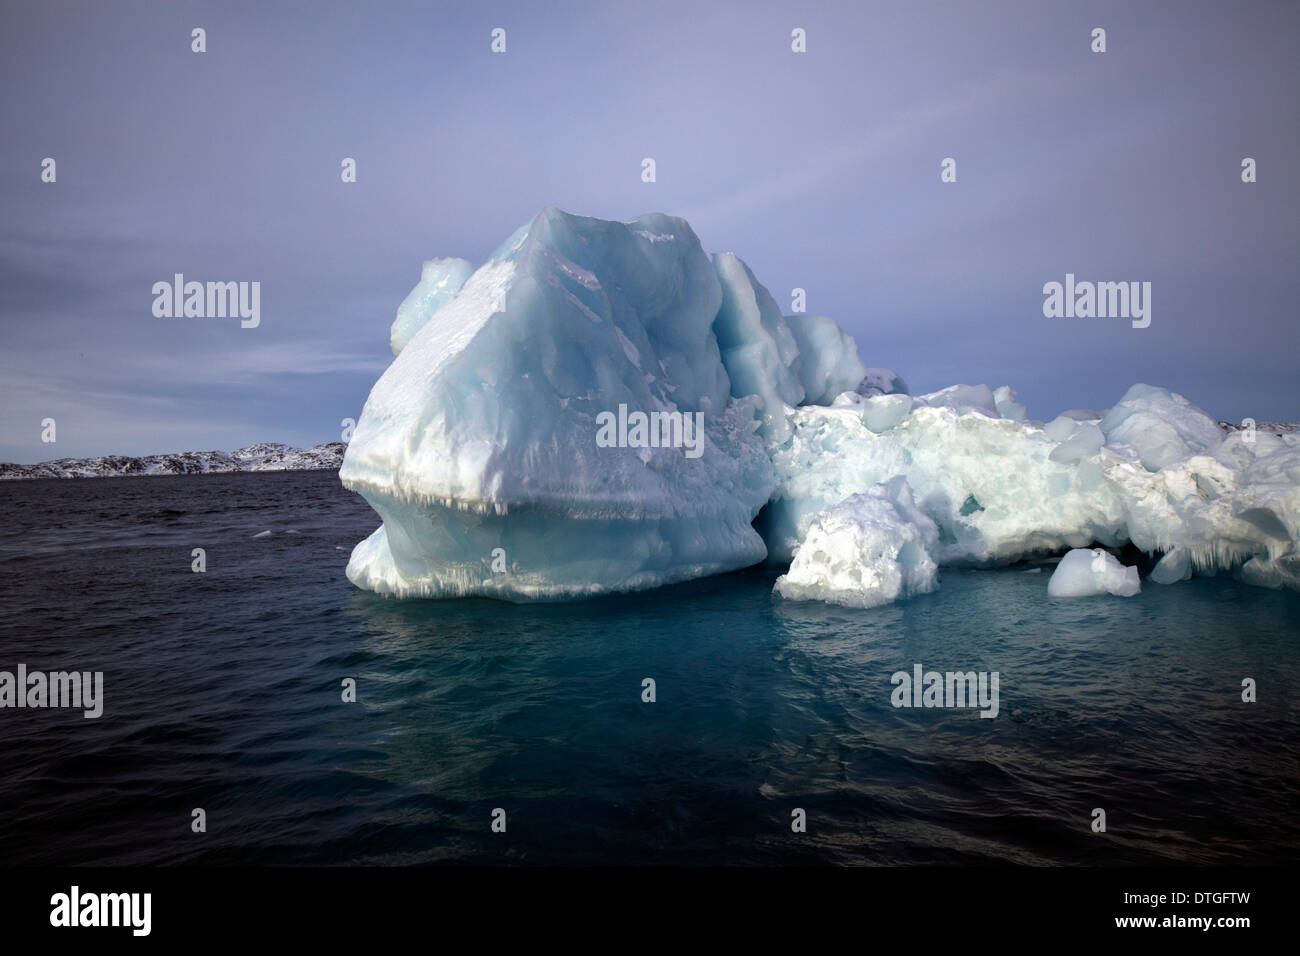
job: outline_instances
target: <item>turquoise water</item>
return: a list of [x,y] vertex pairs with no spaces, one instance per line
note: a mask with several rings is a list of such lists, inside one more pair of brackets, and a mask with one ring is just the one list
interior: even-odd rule
[[[5,486],[0,551],[6,586],[0,625],[0,668],[104,670],[105,716],[94,721],[70,711],[1,710],[0,864],[169,863],[771,864],[776,863],[1264,863],[1299,860],[1300,594],[1254,589],[1223,578],[1145,588],[1137,598],[1047,599],[1047,570],[942,571],[939,592],[866,612],[772,597],[773,571],[757,569],[651,592],[580,603],[517,606],[485,600],[399,603],[356,590],[342,576],[349,549],[376,526],[374,515],[327,472],[25,482]],[[890,675],[918,664],[927,670],[998,671],[1000,715],[989,720],[970,709],[894,709]],[[1241,702],[1242,678],[1256,679],[1259,703]],[[207,572],[190,571],[191,548],[207,549]],[[356,678],[359,701],[341,702],[341,680]],[[189,831],[193,808],[207,811],[207,833]],[[807,812],[807,833],[791,832],[792,809]],[[1107,811],[1107,833],[1090,830],[1095,807]],[[506,833],[491,832],[493,809],[506,810]],[[642,679],[655,680],[656,702],[642,702]]]

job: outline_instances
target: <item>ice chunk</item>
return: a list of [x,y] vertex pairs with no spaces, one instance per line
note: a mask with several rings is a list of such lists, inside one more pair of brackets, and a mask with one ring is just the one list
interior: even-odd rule
[[1104,443],[1104,435],[1098,426],[1090,422],[1076,423],[1069,438],[1061,443],[1050,455],[1050,460],[1056,462],[1073,462],[1098,454]]
[[1009,420],[1024,421],[1028,417],[1026,407],[1017,401],[1017,393],[1009,386],[1001,386],[994,391],[993,398],[996,409],[1001,417]]
[[1133,447],[1147,470],[1155,471],[1193,455],[1211,450],[1222,442],[1225,434],[1215,420],[1182,396],[1163,388],[1136,383],[1099,423],[1108,444],[1125,444]]
[[866,609],[937,589],[937,566],[930,553],[938,538],[938,527],[916,507],[908,484],[900,477],[850,497],[814,520],[796,552],[789,571],[776,580],[774,591],[786,599],[819,600]]
[[1074,433],[1079,422],[1062,414],[1044,426],[1044,432],[1049,439],[1056,442],[1063,442],[1069,439]]
[[1058,564],[1048,583],[1048,595],[1057,598],[1083,597],[1104,594],[1126,597],[1137,595],[1141,591],[1136,567],[1124,567],[1112,554],[1100,549],[1075,549],[1067,553]]
[[830,406],[838,395],[854,388],[865,378],[867,370],[858,357],[856,342],[830,318],[814,315],[794,315],[784,317],[799,350],[798,369],[805,394],[804,403]]
[[1149,580],[1161,584],[1171,584],[1190,579],[1192,575],[1192,568],[1191,555],[1187,548],[1176,547],[1163,555],[1149,576]]
[[474,271],[472,264],[466,260],[457,258],[442,258],[426,261],[423,266],[420,281],[399,306],[390,333],[390,347],[395,357],[415,335],[426,324],[436,311],[456,294]]
[[1241,567],[1239,575],[1242,580],[1252,585],[1277,589],[1286,588],[1293,590],[1300,590],[1300,555],[1289,554],[1278,558],[1269,558],[1262,556],[1254,556]]
[[879,433],[889,430],[904,420],[910,412],[913,404],[911,397],[905,394],[890,394],[867,398],[862,405],[862,420],[872,432]]

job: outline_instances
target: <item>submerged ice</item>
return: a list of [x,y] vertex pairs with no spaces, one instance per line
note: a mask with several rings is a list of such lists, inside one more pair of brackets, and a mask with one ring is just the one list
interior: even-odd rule
[[1032,421],[1010,386],[962,385],[914,396],[893,371],[865,366],[851,337],[825,316],[786,315],[742,260],[731,252],[708,256],[686,221],[654,213],[624,224],[574,216],[549,207],[507,239],[478,270],[462,259],[431,259],[390,330],[395,360],[371,391],[340,472],[344,484],[364,495],[383,520],[379,529],[355,548],[346,573],[360,587],[400,597],[486,595],[515,600],[571,598],[652,587],[766,562],[788,569],[775,584],[779,596],[867,607],[935,589],[940,566],[987,566],[1067,552],[1050,581],[1057,592],[1116,594],[1138,584],[1136,568],[1114,570],[1107,551],[1129,544],[1161,558],[1148,579],[1162,585],[1224,570],[1262,587],[1300,587],[1300,442],[1295,434],[1224,430],[1182,395],[1136,384],[1111,409],[1070,411],[1047,423]]

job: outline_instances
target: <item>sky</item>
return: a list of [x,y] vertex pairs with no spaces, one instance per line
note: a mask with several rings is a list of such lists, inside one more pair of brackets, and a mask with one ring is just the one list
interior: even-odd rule
[[[1136,381],[1173,388],[1222,420],[1300,420],[1300,5],[1293,2],[844,2],[840,3],[604,2],[4,2],[0,19],[0,461],[235,448],[261,440],[305,446],[337,439],[391,359],[387,330],[426,258],[459,255],[477,263],[545,206],[613,220],[658,211],[687,218],[708,252],[736,251],[788,311],[793,288],[806,289],[808,312],[832,316],[855,337],[865,364],[897,370],[917,394],[956,383],[1011,384],[1038,420],[1071,408],[1107,409]],[[260,281],[261,323],[155,317],[153,286],[178,272],[195,281]],[[1043,285],[1078,280],[1151,282],[1151,323],[1044,317]],[[342,158],[356,159],[357,182],[341,181]],[[1242,158],[1255,159],[1257,182],[1242,183]],[[193,28],[206,30],[206,53],[191,51]],[[941,182],[941,161],[956,160],[956,182]],[[492,29],[506,30],[506,52],[492,53]],[[642,182],[643,158],[655,159],[656,182]],[[805,30],[806,53],[791,51],[793,29]],[[1106,30],[1106,53],[1092,52],[1095,27]],[[56,420],[56,443],[41,442],[46,418]],[[45,158],[55,159],[56,181],[41,181]]]

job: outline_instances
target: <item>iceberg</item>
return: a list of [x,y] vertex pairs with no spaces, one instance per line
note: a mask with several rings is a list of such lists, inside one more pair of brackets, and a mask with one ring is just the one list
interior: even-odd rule
[[[415,330],[368,396],[339,473],[344,485],[361,493],[384,521],[380,528],[354,550],[346,573],[357,586],[396,596],[446,597],[479,594],[519,600],[568,598],[650,587],[735,569],[764,560],[765,545],[750,523],[770,495],[773,469],[756,430],[781,407],[756,370],[785,323],[768,333],[754,300],[734,306],[733,319],[759,348],[732,361],[757,391],[735,396],[713,327],[724,307],[719,273],[685,220],[652,214],[625,224],[571,216],[549,207],[514,234]],[[654,419],[666,433],[611,448],[598,443],[599,417],[622,406]],[[690,455],[671,423],[698,412],[704,425],[697,455]],[[792,373],[781,395],[799,398]],[[749,273],[736,259],[735,284]],[[797,358],[792,336],[783,363]]]
[[[942,566],[990,567],[1063,553],[1058,589],[1079,590],[1075,564],[1130,544],[1160,559],[1150,577],[1161,585],[1221,571],[1262,587],[1300,587],[1300,434],[1226,429],[1183,396],[1156,386],[1135,384],[1109,410],[1069,410],[1048,423],[1033,420],[1010,385],[962,384],[914,396],[896,372],[866,365],[853,338],[826,316],[785,315],[739,255],[706,253],[687,221],[655,213],[624,223],[574,216],[549,206],[514,233],[476,270],[463,259],[432,259],[399,309],[389,337],[396,356],[367,398],[339,474],[344,484],[367,498],[383,524],[353,550],[346,573],[357,586],[395,597],[489,596],[517,601],[567,599],[648,588],[767,562],[785,572],[774,587],[779,596],[868,607],[932,590]],[[1106,594],[1137,584],[1137,571],[1106,566]]]

